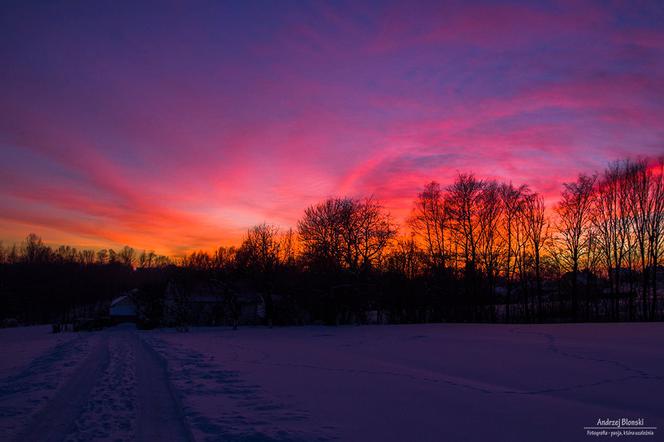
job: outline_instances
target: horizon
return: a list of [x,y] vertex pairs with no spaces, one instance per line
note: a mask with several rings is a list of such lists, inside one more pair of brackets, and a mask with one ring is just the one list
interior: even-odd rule
[[[283,226],[272,223],[268,220],[264,221],[245,228],[240,236],[234,242],[214,244],[206,249],[201,248],[195,249],[182,249],[180,254],[168,254],[154,249],[134,247],[130,244],[98,244],[91,246],[75,244],[59,243],[42,237],[39,233],[32,231],[27,233],[16,241],[5,244],[2,238],[0,238],[0,247],[4,247],[8,252],[13,246],[18,252],[29,236],[34,234],[46,246],[52,248],[55,253],[57,247],[74,247],[77,251],[90,250],[95,252],[114,249],[119,250],[123,247],[130,247],[137,253],[155,253],[173,260],[168,264],[182,265],[182,260],[195,253],[204,253],[211,256],[221,248],[240,248],[246,238],[249,231],[259,225],[268,225],[277,228],[280,236],[284,235],[291,228],[296,240],[294,245],[296,254],[300,253],[297,237],[298,236],[297,221],[291,226]],[[499,184],[512,184],[517,188],[521,185],[527,186],[530,191],[537,195],[542,195],[545,206],[545,221],[549,229],[554,227],[559,220],[554,208],[558,205],[561,194],[555,195],[545,195],[532,188],[527,183],[495,182]],[[417,195],[414,194],[407,217],[401,220],[393,219],[396,225],[398,238],[417,238],[418,244],[422,240],[409,224],[408,220],[412,215]],[[663,173],[664,161],[664,155],[657,158],[639,157],[628,157],[614,160],[606,165],[615,164],[626,161],[645,160],[648,168],[656,177]],[[596,176],[600,179],[607,169],[603,171],[591,171],[579,172],[574,176]],[[457,175],[465,173],[474,177],[481,181],[490,181],[471,173],[457,171]],[[345,196],[329,196],[328,198],[349,198]],[[373,198],[373,196],[363,196],[356,199]],[[442,190],[446,191],[447,185],[441,185]],[[425,184],[434,183],[441,184],[431,180]],[[384,208],[381,200],[376,202]],[[302,208],[301,215],[305,213],[306,208]],[[418,193],[423,190],[424,186],[418,189]],[[566,183],[561,183],[561,190]],[[391,217],[389,210],[386,214]],[[314,203],[321,203],[322,200]]]
[[266,3],[210,5],[196,9],[169,3],[158,9],[145,5],[67,3],[67,7],[18,2],[2,4],[3,43],[0,47],[7,66],[0,75],[4,100],[0,104],[0,233],[4,244],[19,243],[29,231],[40,234],[48,244],[92,248],[129,246],[171,256],[240,243],[248,227],[265,222],[293,229],[306,207],[332,196],[377,197],[402,227],[418,192],[431,180],[449,185],[457,172],[473,172],[480,178],[527,184],[545,196],[549,207],[557,200],[563,182],[573,181],[579,173],[601,171],[610,161],[637,156],[656,156],[664,151],[661,122],[664,118],[664,32],[659,25],[664,13],[656,2],[636,5],[544,2],[420,3],[416,8],[397,3],[272,4]]

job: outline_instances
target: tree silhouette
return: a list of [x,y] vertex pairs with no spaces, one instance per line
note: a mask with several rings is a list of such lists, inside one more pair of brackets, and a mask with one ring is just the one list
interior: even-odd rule
[[298,232],[305,260],[311,265],[328,270],[346,269],[353,273],[366,272],[379,265],[390,242],[396,234],[396,227],[380,204],[371,198],[360,200],[345,198],[334,198],[306,209],[304,217],[298,222]]
[[556,211],[559,216],[558,232],[558,240],[562,257],[566,265],[571,271],[571,285],[572,313],[576,319],[578,311],[578,282],[579,264],[588,245],[590,219],[594,186],[596,181],[596,176],[590,176],[581,174],[576,181],[571,183],[564,183],[564,189]]
[[410,228],[414,235],[423,243],[426,252],[429,267],[435,271],[444,271],[447,265],[446,258],[448,254],[446,250],[446,240],[448,236],[447,229],[447,213],[444,206],[444,202],[441,187],[437,182],[431,182],[425,186],[424,190],[418,194],[413,210],[408,222]]
[[123,265],[129,267],[133,267],[136,258],[136,254],[134,249],[128,246],[125,246],[118,252],[117,257],[118,261]]
[[[172,280],[189,289],[202,284],[220,286],[236,314],[240,290],[252,290],[264,297],[268,323],[299,324],[321,320],[330,324],[365,322],[371,317],[393,322],[462,321],[661,320],[658,287],[664,253],[664,159],[643,159],[612,161],[600,175],[581,174],[576,181],[564,184],[559,202],[550,213],[546,210],[543,196],[527,187],[477,178],[472,174],[460,172],[446,188],[429,181],[415,196],[406,231],[397,238],[398,226],[375,198],[330,198],[305,209],[295,231],[264,222],[248,229],[240,246],[194,251],[175,260],[148,250],[137,254],[134,248],[82,250],[66,245],[50,247],[37,234],[29,234],[21,244],[0,245],[0,319],[14,318],[23,323],[70,320],[76,317],[106,315],[109,302],[123,292],[137,288],[151,326],[161,322],[166,288]],[[183,311],[190,311],[190,298],[181,299]]]

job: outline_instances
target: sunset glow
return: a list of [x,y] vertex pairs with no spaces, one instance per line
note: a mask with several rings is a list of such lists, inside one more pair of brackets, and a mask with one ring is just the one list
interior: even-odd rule
[[36,231],[47,243],[92,247],[128,245],[171,255],[237,243],[249,226],[266,221],[285,227],[295,226],[305,207],[331,196],[375,196],[402,223],[423,185],[433,179],[447,185],[458,171],[530,185],[552,204],[558,197],[563,182],[583,171],[601,170],[609,161],[628,156],[654,156],[664,153],[664,6],[658,2],[518,2],[390,4],[386,2],[291,2],[134,5],[114,2],[4,2],[0,9],[2,67],[0,71],[0,240],[11,244]]

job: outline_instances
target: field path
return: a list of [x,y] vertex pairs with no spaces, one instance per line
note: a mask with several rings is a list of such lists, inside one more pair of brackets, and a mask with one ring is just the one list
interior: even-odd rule
[[100,339],[91,350],[88,356],[79,366],[69,379],[45,405],[28,421],[28,426],[17,436],[16,441],[61,441],[79,414],[81,409],[86,402],[99,376],[108,364],[108,344],[106,339]]
[[141,340],[133,326],[120,326],[99,333],[86,357],[53,395],[26,419],[22,430],[14,439],[18,441],[66,441],[71,442],[92,440],[105,441],[131,440],[142,441],[187,441],[193,439],[185,421],[175,392],[168,379],[165,363],[156,352]]
[[138,405],[138,424],[136,441],[187,441],[194,440],[186,423],[176,392],[168,379],[167,368],[165,362],[154,350],[141,340],[134,333],[133,337],[136,350],[136,354]]

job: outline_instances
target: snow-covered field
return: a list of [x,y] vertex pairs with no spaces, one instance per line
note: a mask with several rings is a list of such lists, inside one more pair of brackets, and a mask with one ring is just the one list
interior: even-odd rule
[[49,335],[46,327],[0,330],[3,357],[0,366],[0,440],[237,440],[248,441],[383,440],[406,441],[439,440],[534,440],[543,441],[594,440],[583,427],[596,427],[599,419],[643,418],[645,427],[659,427],[652,436],[624,436],[631,440],[664,440],[664,324],[479,325],[463,324],[432,325],[263,328],[210,328],[181,333],[170,330],[140,332],[127,325],[95,333]]

